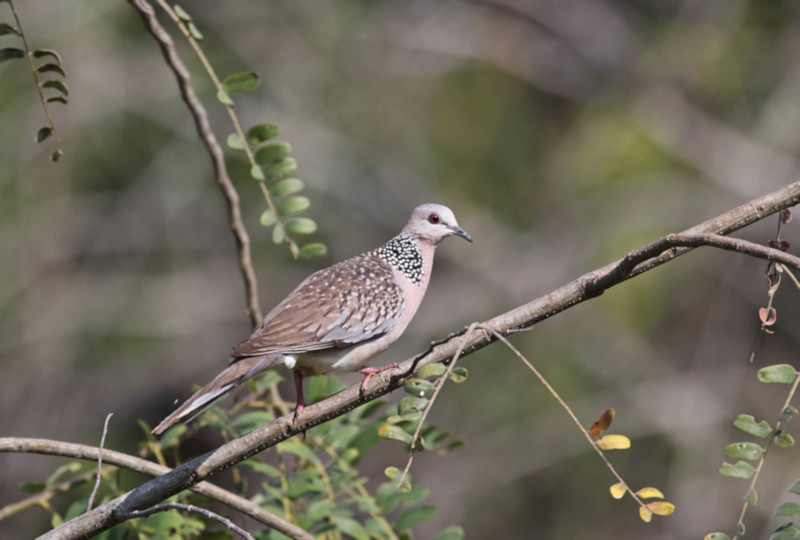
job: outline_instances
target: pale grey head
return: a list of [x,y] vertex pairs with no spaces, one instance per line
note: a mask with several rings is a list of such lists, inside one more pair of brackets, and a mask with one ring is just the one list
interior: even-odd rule
[[453,212],[446,206],[433,203],[426,203],[415,208],[401,234],[406,234],[435,245],[447,236],[456,235],[461,237],[472,243],[472,237],[463,229],[459,227]]

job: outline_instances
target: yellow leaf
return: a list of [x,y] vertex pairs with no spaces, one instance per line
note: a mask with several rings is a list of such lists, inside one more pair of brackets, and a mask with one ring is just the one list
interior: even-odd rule
[[672,514],[674,512],[675,508],[674,504],[666,501],[655,501],[647,504],[647,509],[651,512],[655,514],[664,516]]
[[602,414],[594,424],[590,427],[589,432],[592,436],[597,437],[601,436],[603,432],[609,428],[614,418],[615,412],[613,408],[609,408]]
[[644,507],[640,507],[639,510],[640,517],[644,522],[649,523],[652,519],[652,514],[648,509]]
[[630,448],[631,444],[629,438],[623,435],[614,434],[610,434],[604,436],[596,441],[598,447],[604,450],[621,449],[625,449]]
[[610,492],[613,498],[617,499],[621,499],[625,494],[626,488],[623,482],[618,482],[610,487]]
[[652,487],[645,487],[637,491],[635,494],[642,498],[656,498],[663,499],[664,497],[662,492],[656,488]]

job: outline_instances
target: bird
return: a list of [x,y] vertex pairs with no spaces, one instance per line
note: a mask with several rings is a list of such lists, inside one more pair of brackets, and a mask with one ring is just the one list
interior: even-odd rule
[[199,390],[151,431],[158,436],[177,423],[191,421],[222,396],[264,370],[282,365],[293,371],[297,395],[297,413],[306,405],[303,394],[303,377],[339,372],[359,372],[365,376],[361,385],[362,392],[371,376],[398,364],[375,367],[366,366],[368,362],[383,352],[400,337],[417,311],[430,281],[435,249],[444,238],[455,235],[473,243],[472,237],[459,226],[452,211],[444,205],[428,203],[415,208],[400,233],[381,246],[313,273],[266,315],[247,340],[233,348],[230,364],[210,382]]

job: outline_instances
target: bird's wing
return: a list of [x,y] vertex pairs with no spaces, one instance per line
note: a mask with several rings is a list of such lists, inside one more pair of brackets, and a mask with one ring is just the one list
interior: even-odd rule
[[396,325],[405,307],[402,290],[395,280],[392,269],[381,259],[370,252],[352,258],[312,274],[268,314],[248,339],[233,349],[233,358],[256,356],[274,353],[294,354],[347,346],[383,335]]

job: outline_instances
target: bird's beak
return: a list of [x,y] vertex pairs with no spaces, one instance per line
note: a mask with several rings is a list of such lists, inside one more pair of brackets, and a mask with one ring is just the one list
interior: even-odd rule
[[465,231],[465,230],[458,226],[450,226],[449,228],[454,234],[463,238],[472,244],[473,241],[471,235]]

